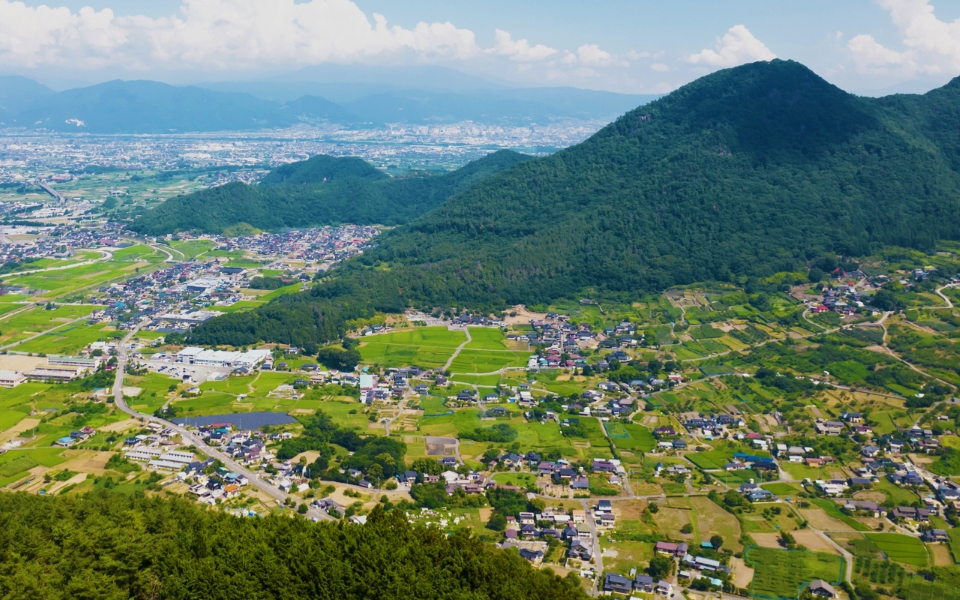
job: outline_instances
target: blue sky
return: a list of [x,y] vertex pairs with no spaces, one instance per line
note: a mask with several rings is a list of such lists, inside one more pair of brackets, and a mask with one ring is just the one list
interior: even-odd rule
[[960,2],[940,0],[759,1],[685,0],[657,1],[486,0],[482,2],[403,0],[55,0],[49,2],[0,0],[0,71],[28,75],[47,82],[94,82],[112,78],[149,78],[175,82],[257,79],[322,64],[411,65],[436,64],[514,85],[567,85],[634,93],[667,92],[706,73],[729,66],[776,57],[798,60],[840,87],[858,93],[929,90],[960,74]]

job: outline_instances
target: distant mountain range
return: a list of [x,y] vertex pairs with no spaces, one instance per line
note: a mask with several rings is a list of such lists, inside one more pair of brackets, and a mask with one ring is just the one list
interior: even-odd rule
[[[354,127],[375,126],[387,123],[425,124],[470,121],[487,124],[512,124],[547,123],[560,119],[608,120],[656,97],[629,95],[570,88],[491,89],[447,91],[428,91],[362,84],[277,84],[287,90],[328,89],[350,99],[339,103],[311,94],[277,100],[275,94],[261,94],[271,86],[266,83],[212,84],[208,87],[176,86],[150,81],[115,81],[57,92],[25,77],[0,77],[0,127],[18,127],[64,132],[157,134],[162,133],[240,130],[287,127],[300,123],[331,123]],[[344,94],[344,85],[353,90],[353,94]],[[369,91],[366,95],[356,95],[358,90]]]

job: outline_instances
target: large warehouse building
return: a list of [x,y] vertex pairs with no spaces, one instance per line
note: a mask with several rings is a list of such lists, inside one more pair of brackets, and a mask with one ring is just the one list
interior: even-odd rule
[[253,368],[271,355],[271,351],[263,349],[244,352],[217,351],[194,347],[187,347],[177,353],[176,362],[184,364],[214,367],[242,368],[240,367]]

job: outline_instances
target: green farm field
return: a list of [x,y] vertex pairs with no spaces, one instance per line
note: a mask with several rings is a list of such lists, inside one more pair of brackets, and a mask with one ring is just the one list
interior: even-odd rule
[[142,272],[154,265],[160,263],[165,256],[146,246],[135,246],[116,251],[111,260],[103,261],[68,269],[31,274],[5,279],[7,284],[27,287],[33,290],[43,291],[43,298],[59,298],[83,290],[95,288],[109,281],[134,276],[138,271]]
[[656,441],[649,429],[641,425],[635,424],[629,424],[625,425],[620,423],[609,422],[604,424],[605,428],[613,443],[618,448],[629,450],[636,450],[647,452],[653,449],[656,445]]
[[469,332],[472,340],[464,347],[469,349],[492,350],[509,350],[504,342],[505,335],[498,329],[486,327],[470,327]]
[[83,322],[79,322],[58,329],[22,344],[15,349],[19,352],[28,352],[50,354],[75,354],[90,344],[97,341],[104,341],[123,335],[112,328],[108,329],[106,325],[98,325],[90,326]]
[[443,327],[426,327],[392,332],[385,334],[365,337],[360,339],[359,352],[364,363],[395,367],[416,365],[425,368],[432,368],[443,366],[452,355],[456,347],[466,341],[466,335],[460,331],[450,331]]
[[891,533],[868,533],[864,535],[876,544],[891,560],[919,567],[927,567],[928,559],[926,549],[921,541],[917,538],[901,534]]
[[748,549],[744,557],[745,562],[755,569],[754,578],[750,588],[751,594],[774,598],[796,598],[799,594],[802,585],[816,579],[821,579],[833,583],[841,582],[843,575],[843,560],[839,556],[822,553],[764,548],[753,546]]
[[478,373],[492,373],[509,366],[523,367],[531,353],[527,352],[495,351],[485,350],[470,350],[464,349],[456,357],[450,367],[451,371],[455,373],[473,374]]
[[[6,345],[22,341],[34,335],[54,330],[66,330],[71,321],[87,316],[96,310],[103,307],[94,305],[63,305],[51,310],[46,310],[42,305],[3,320],[0,329],[0,345]],[[41,346],[44,342],[42,337],[36,340]],[[57,338],[62,334],[58,333]]]

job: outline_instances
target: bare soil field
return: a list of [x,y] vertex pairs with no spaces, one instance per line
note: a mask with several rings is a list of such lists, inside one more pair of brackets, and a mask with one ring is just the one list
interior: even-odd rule
[[66,481],[58,482],[49,488],[47,492],[49,494],[57,494],[63,489],[69,486],[79,484],[86,480],[87,476],[87,473],[78,473]]
[[812,551],[821,552],[832,554],[838,554],[835,548],[814,531],[808,530],[798,530],[791,533],[799,544]]
[[752,533],[751,536],[759,546],[769,548],[783,548],[779,542],[779,533]]
[[24,372],[33,370],[42,364],[46,364],[46,358],[33,356],[9,355],[0,355],[0,370],[11,370]]
[[709,534],[716,533],[724,537],[724,547],[737,551],[743,549],[738,541],[741,535],[740,523],[736,517],[723,509],[706,497],[689,497],[689,501],[695,513],[702,539],[709,539]]
[[[681,509],[661,506],[658,512],[654,515],[654,519],[661,531],[668,532],[675,536],[681,529],[685,525],[691,522],[689,509]],[[693,538],[693,534],[680,534],[684,540],[689,540]]]
[[886,499],[885,495],[881,492],[878,491],[862,490],[853,495],[854,499],[861,501],[872,501],[880,503],[884,502]]
[[730,558],[730,564],[733,570],[734,582],[738,588],[749,588],[749,587],[754,575],[754,569],[747,566],[744,562],[742,558]]
[[648,503],[644,500],[628,500],[626,501],[614,503],[614,512],[618,514],[618,518],[624,520],[641,520],[642,514],[644,509]]
[[508,310],[504,322],[510,325],[519,324],[528,324],[531,319],[546,319],[546,313],[536,313],[529,311],[522,305],[519,305]]
[[954,562],[948,546],[944,544],[929,544],[927,546],[932,554],[935,566],[946,566],[953,565]]
[[33,418],[24,418],[14,426],[0,433],[0,444],[6,443],[16,438],[19,434],[34,428],[40,424],[40,420]]
[[97,429],[103,432],[123,432],[140,426],[141,424],[139,420],[135,419],[127,419],[102,426]]
[[801,515],[809,522],[812,527],[822,530],[835,531],[853,531],[849,525],[827,515],[823,509],[817,508],[815,509],[800,509]]
[[105,464],[113,454],[112,452],[102,452],[90,450],[66,450],[63,455],[69,459],[67,461],[57,466],[55,470],[67,470],[98,475],[102,475],[106,470]]

